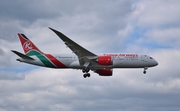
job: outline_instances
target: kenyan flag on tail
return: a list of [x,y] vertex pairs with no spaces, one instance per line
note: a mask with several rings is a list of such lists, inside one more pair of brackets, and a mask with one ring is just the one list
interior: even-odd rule
[[[66,66],[53,56],[50,54],[46,54],[39,50],[27,37],[23,34],[18,33],[18,36],[21,42],[23,49],[25,53],[24,57],[27,56],[26,58],[30,57],[31,58],[30,56],[35,56],[45,65],[43,66],[54,68],[66,68]],[[14,51],[14,53],[15,53],[20,56],[19,53],[18,53]],[[21,55],[23,55],[22,53]]]
[[26,55],[30,56],[32,55],[36,55],[39,54],[37,55],[41,54],[45,54],[39,50],[24,34],[19,34],[18,32],[18,36],[20,40],[24,51]]

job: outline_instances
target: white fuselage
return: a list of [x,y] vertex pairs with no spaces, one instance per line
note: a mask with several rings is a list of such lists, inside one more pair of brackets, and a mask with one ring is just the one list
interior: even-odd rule
[[[145,68],[152,67],[158,65],[157,61],[155,60],[151,57],[146,55],[130,54],[103,54],[106,55],[110,55],[112,58],[112,65],[100,65],[96,63],[96,61],[95,59],[93,64],[92,62],[88,67],[91,69],[95,69],[110,68]],[[79,60],[77,56],[73,54],[69,54],[71,55],[58,55],[52,56],[55,58],[60,62],[66,66],[67,67],[52,67],[55,68],[68,68],[79,69],[83,69],[84,67],[82,64],[81,66]],[[42,60],[42,58],[35,56],[30,56],[35,59],[33,60],[29,60],[23,59],[21,58],[17,60],[19,61],[31,64],[36,65],[47,67],[46,64],[47,59]]]

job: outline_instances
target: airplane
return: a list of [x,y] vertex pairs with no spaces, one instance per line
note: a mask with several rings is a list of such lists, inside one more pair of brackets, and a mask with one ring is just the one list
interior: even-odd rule
[[102,54],[98,55],[91,52],[81,46],[72,40],[62,33],[54,29],[49,27],[65,44],[74,54],[64,55],[63,54],[59,55],[55,55],[44,53],[35,46],[24,34],[18,33],[18,36],[22,45],[25,54],[19,52],[14,50],[10,50],[21,58],[16,59],[18,61],[34,65],[36,65],[51,68],[56,68],[65,69],[67,68],[78,69],[82,70],[84,78],[89,77],[90,77],[90,75],[89,70],[93,71],[101,76],[112,76],[113,74],[113,69],[116,68],[144,68],[143,73],[146,74],[146,70],[151,67],[157,66],[158,62],[154,59],[151,57],[147,55],[133,54],[132,53],[128,54],[118,53],[120,54]]

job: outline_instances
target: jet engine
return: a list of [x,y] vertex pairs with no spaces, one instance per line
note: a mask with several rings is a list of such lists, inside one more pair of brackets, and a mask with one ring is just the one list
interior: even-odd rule
[[112,65],[113,64],[112,57],[110,56],[98,56],[97,61],[99,65]]
[[112,69],[102,69],[100,70],[96,70],[95,72],[99,74],[101,76],[112,76],[112,72],[113,73]]

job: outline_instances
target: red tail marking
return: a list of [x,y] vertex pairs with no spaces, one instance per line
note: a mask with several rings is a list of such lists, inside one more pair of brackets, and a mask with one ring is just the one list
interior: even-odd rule
[[45,54],[46,57],[54,64],[59,68],[68,68],[58,60],[53,56],[50,54]]
[[29,52],[31,50],[35,50],[41,53],[42,53],[30,40],[26,37],[24,36],[26,35],[20,34],[18,32],[18,36],[21,42],[23,49],[25,53]]

